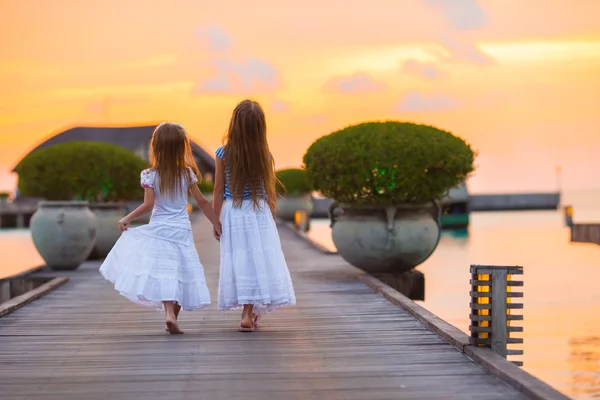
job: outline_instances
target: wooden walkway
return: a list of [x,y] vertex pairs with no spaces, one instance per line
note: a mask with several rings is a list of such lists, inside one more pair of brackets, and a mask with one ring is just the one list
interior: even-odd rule
[[[524,399],[523,395],[496,378],[431,332],[403,310],[393,305],[355,278],[356,271],[336,256],[323,255],[298,239],[292,232],[282,229],[281,238],[296,288],[298,305],[266,316],[259,331],[249,334],[238,333],[239,312],[218,312],[214,306],[205,311],[181,314],[180,321],[186,335],[167,335],[161,314],[135,305],[120,297],[97,271],[98,264],[90,264],[69,275],[70,282],[39,300],[0,319],[0,400],[38,399],[42,400],[151,399],[239,399],[303,399],[404,399]],[[215,300],[218,275],[218,249],[205,222],[203,218],[194,223],[196,242]]]

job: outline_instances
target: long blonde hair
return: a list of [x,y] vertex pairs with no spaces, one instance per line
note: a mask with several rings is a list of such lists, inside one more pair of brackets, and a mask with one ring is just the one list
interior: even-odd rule
[[167,122],[163,122],[154,130],[151,141],[150,148],[150,168],[158,173],[160,180],[160,191],[163,196],[168,196],[172,197],[187,192],[187,188],[183,188],[181,179],[183,175],[189,183],[192,172],[199,175],[199,170],[192,154],[191,145],[184,128],[179,124]]
[[252,200],[255,208],[260,208],[263,190],[270,208],[273,212],[276,206],[275,175],[274,159],[271,155],[267,141],[266,133],[267,129],[265,116],[262,108],[259,103],[249,100],[244,100],[235,107],[231,119],[228,131],[223,140],[225,162],[230,174],[228,183],[234,207],[240,207],[244,198],[244,191],[247,186],[251,190]]

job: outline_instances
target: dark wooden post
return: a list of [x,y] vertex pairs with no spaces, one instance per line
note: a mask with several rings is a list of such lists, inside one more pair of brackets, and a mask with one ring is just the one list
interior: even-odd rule
[[307,232],[310,228],[310,215],[304,210],[297,210],[294,215],[294,223],[296,228],[303,232]]
[[573,207],[571,206],[565,206],[564,208],[565,226],[569,227],[573,227]]
[[[493,266],[471,265],[471,303],[470,328],[472,345],[488,347],[498,354],[506,358],[511,355],[522,355],[524,350],[514,350],[507,347],[511,344],[522,344],[524,339],[511,337],[511,333],[523,332],[523,326],[513,326],[512,321],[523,321],[523,315],[513,315],[510,310],[523,309],[523,303],[515,303],[512,299],[524,297],[522,292],[515,292],[513,288],[523,286],[523,281],[513,280],[513,276],[524,274],[521,266]],[[516,365],[523,366],[522,361],[511,361]]]
[[5,302],[11,299],[11,284],[9,279],[4,279],[6,280],[0,280],[0,304]]

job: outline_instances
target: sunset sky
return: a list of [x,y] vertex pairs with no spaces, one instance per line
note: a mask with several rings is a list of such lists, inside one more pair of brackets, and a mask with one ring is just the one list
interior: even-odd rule
[[556,166],[561,165],[564,189],[600,188],[600,0],[305,0],[298,2],[282,0],[177,0],[169,1],[143,0],[0,0],[2,50],[0,60],[0,190],[13,189],[16,179],[9,171],[30,149],[57,131],[76,125],[136,125],[170,120],[182,123],[196,141],[212,153],[220,143],[234,105],[248,95],[262,102],[267,113],[270,142],[278,167],[300,166],[305,150],[316,138],[350,124],[371,120],[398,120],[432,124],[465,138],[479,152],[476,175],[468,182],[472,192],[539,191],[556,189]]

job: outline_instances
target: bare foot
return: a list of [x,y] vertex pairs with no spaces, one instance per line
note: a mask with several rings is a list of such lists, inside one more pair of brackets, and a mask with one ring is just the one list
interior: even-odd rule
[[[174,312],[176,321],[177,321],[179,313],[180,313],[182,307],[180,305],[174,304]],[[168,326],[165,326],[165,331],[169,331],[169,330]]]
[[167,319],[166,322],[166,327],[167,331],[171,334],[182,334],[185,333],[181,330],[180,330],[176,321]]
[[253,332],[255,328],[254,323],[255,321],[254,314],[252,311],[253,305],[249,304],[245,304],[243,308],[242,314],[242,318],[238,330],[241,332]]
[[253,332],[254,330],[254,321],[252,317],[248,316],[243,318],[240,323],[240,326],[238,330],[241,332]]

